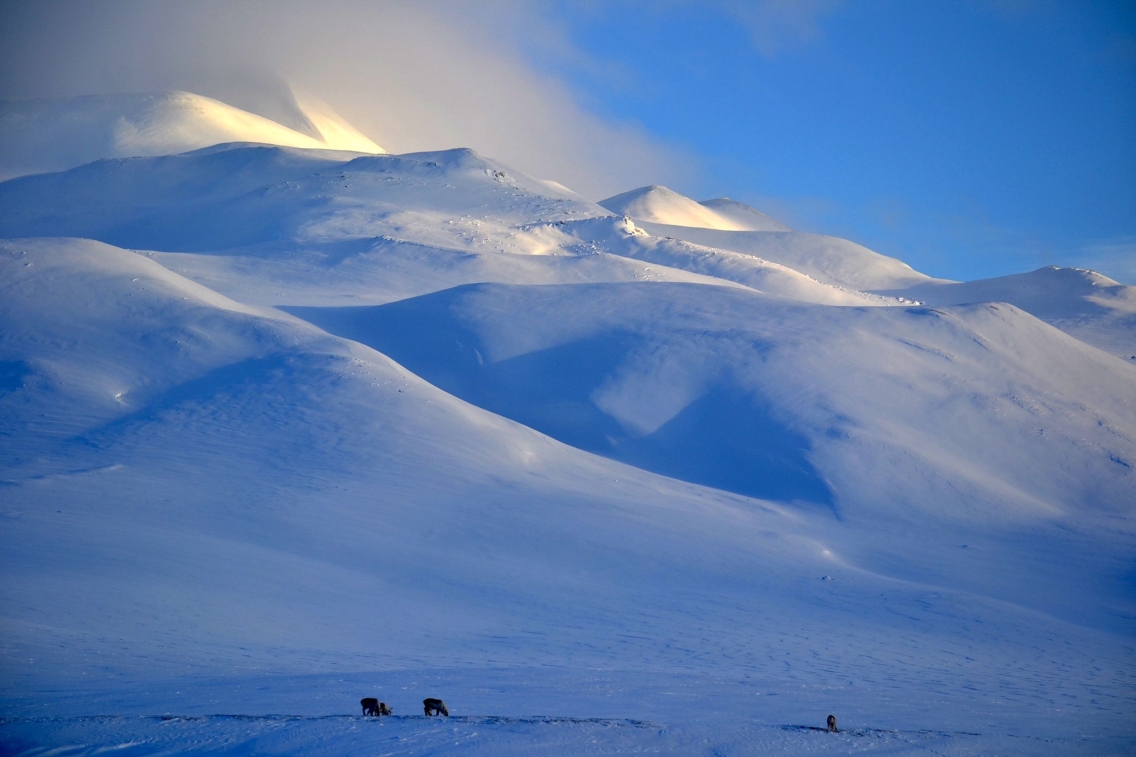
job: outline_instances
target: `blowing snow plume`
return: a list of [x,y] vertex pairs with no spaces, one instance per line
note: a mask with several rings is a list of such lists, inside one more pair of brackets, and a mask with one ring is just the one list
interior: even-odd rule
[[375,154],[385,151],[336,115],[329,107],[313,100],[305,105],[291,97],[294,128],[201,95],[178,91],[152,94],[87,96],[56,100],[9,101],[0,104],[0,179],[23,175],[68,169],[100,159],[175,154],[229,142],[248,142],[290,147],[329,149]]
[[93,4],[40,3],[6,4],[0,11],[0,65],[6,73],[0,84],[0,99],[56,99],[82,95],[186,91],[213,98],[311,135],[281,115],[281,81],[320,98],[371,139],[394,153],[469,146],[537,177],[553,179],[594,198],[659,179],[677,181],[690,174],[689,160],[632,126],[602,121],[578,105],[574,93],[561,81],[532,67],[521,54],[527,27],[540,26],[537,11],[509,3],[466,5],[439,2],[374,4],[344,0],[316,5],[298,2],[177,2],[158,4],[124,1]]

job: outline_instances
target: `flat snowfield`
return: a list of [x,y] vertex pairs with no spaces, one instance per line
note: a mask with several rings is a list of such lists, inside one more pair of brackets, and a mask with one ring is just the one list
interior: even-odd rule
[[[323,755],[605,755],[628,754],[832,755],[855,754],[908,755],[1121,755],[1130,751],[1131,740],[1120,734],[1080,733],[1047,721],[1035,710],[1000,701],[983,703],[927,693],[897,700],[886,686],[828,686],[796,680],[765,680],[743,676],[597,670],[548,669],[432,669],[365,674],[183,679],[157,684],[116,684],[114,692],[95,697],[66,690],[53,691],[57,709],[101,707],[116,714],[7,717],[3,722],[6,753],[88,755],[302,754]],[[393,704],[394,716],[378,718],[349,713],[357,693],[382,690]],[[445,690],[452,717],[424,717],[414,692]],[[835,703],[848,715],[835,734],[827,732],[820,702]],[[242,700],[251,713],[222,713],[223,704]],[[887,712],[886,723],[857,719],[859,713]],[[147,698],[173,711],[138,704]],[[493,714],[473,714],[457,710],[460,705]]]
[[[596,203],[463,149],[398,156],[236,142],[176,155],[119,157],[0,182],[0,754],[273,754],[1120,755],[1136,753],[1136,290],[1087,271],[1052,269],[982,282],[941,282],[849,241],[796,232],[735,201],[696,201],[654,186]],[[188,133],[201,115],[175,97],[173,115],[147,117],[149,146]],[[271,128],[215,104],[201,113],[270,134]],[[362,718],[362,697],[389,703],[394,716]],[[423,698],[444,698],[452,718],[423,717]],[[304,110],[313,134],[332,117]]]

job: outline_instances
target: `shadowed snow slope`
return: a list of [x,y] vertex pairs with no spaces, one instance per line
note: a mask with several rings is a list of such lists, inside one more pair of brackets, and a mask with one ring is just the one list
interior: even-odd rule
[[[846,240],[784,231],[729,231],[633,221],[465,149],[397,156],[230,143],[180,155],[115,159],[0,183],[0,477],[1,751],[164,753],[615,753],[847,753],[868,745],[899,754],[1125,753],[1136,743],[1133,558],[1136,553],[1136,365],[1091,345],[1128,344],[1131,290],[1085,272],[1043,271],[1021,277],[1024,287],[943,284]],[[349,713],[375,693],[406,714],[425,696],[443,696],[454,713],[510,718],[359,720],[72,718],[78,715]],[[858,724],[839,737],[805,730],[831,711]]]
[[[1003,304],[947,309],[836,309],[787,303],[748,291],[676,284],[617,284],[540,287],[468,286],[377,308],[291,311],[330,331],[373,346],[446,391],[576,446],[666,475],[756,497],[830,506],[848,523],[1016,524],[1088,519],[1083,523],[1130,516],[1136,494],[1136,412],[1128,401],[1136,389],[1136,369]],[[966,397],[954,396],[958,385],[967,385]]]
[[1090,270],[1049,266],[1033,272],[965,283],[939,282],[921,285],[891,293],[921,300],[931,304],[962,304],[1004,301],[1023,309],[1081,340],[1129,360],[1136,361],[1136,287],[1124,285]]
[[294,147],[335,149],[378,154],[384,150],[347,124],[325,106],[313,103],[299,112],[310,126],[310,135],[209,98],[186,92],[152,94],[88,96],[65,100],[0,102],[0,178],[67,169],[99,159],[173,154],[228,142],[254,142]]

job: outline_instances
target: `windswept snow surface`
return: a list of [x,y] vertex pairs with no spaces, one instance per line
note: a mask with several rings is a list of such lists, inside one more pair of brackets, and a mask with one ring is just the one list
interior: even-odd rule
[[756,257],[786,266],[825,283],[853,290],[869,291],[898,289],[938,281],[914,270],[900,260],[882,255],[848,240],[822,235],[800,232],[737,232],[644,222],[640,225],[653,236],[674,238],[703,246]]
[[187,92],[91,96],[62,100],[0,101],[0,179],[48,171],[68,169],[103,158],[164,155],[238,141],[307,148],[325,148],[380,154],[384,150],[348,124],[320,102],[296,103],[297,116],[310,128],[304,133],[218,101]]
[[824,283],[854,290],[896,289],[934,281],[898,260],[884,256],[847,240],[813,234],[795,232],[749,206],[724,198],[699,203],[665,187],[651,186],[630,191],[601,201],[602,207],[636,221],[647,232],[658,237],[681,240],[704,247],[784,265]]
[[[1058,298],[1122,311],[1127,293],[1095,279],[1034,300],[949,304],[933,298],[955,290],[852,243],[783,231],[727,231],[633,221],[467,150],[392,156],[235,144],[178,155],[109,160],[1,183],[0,190],[0,454],[0,751],[18,753],[535,754],[679,753],[684,754],[1127,754],[1136,746],[1133,564],[1136,491],[1136,367],[1046,311]],[[377,696],[395,707],[394,719],[355,718],[360,697]],[[417,710],[424,696],[444,697],[455,718],[427,721]],[[1097,318],[1092,334],[1123,340],[1128,321]],[[845,732],[818,732],[831,711]]]
[[939,282],[920,285],[893,293],[908,298],[917,298],[932,304],[963,304],[1004,301],[1028,311],[1039,318],[1085,342],[1129,360],[1136,361],[1136,286],[1123,285],[1091,270],[1050,266],[1028,273],[963,283]]
[[668,236],[654,236],[638,226],[629,217],[620,219],[610,218],[587,219],[560,223],[560,229],[596,252],[605,252],[715,278],[717,283],[733,282],[764,293],[789,299],[832,305],[903,305],[908,300],[873,294],[823,282],[789,267],[749,254],[695,244]]

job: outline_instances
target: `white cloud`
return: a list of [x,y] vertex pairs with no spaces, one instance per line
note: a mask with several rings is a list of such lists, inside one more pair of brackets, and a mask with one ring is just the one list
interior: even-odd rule
[[694,174],[694,160],[633,125],[608,122],[587,112],[567,84],[529,64],[521,52],[528,34],[558,37],[528,3],[501,1],[480,3],[338,0],[330,2],[201,0],[157,3],[122,0],[79,3],[46,1],[4,4],[0,11],[0,97],[20,98],[183,89],[209,95],[272,118],[282,95],[281,78],[317,96],[392,153],[469,146],[538,177],[555,179],[595,199],[649,183],[681,183]]

